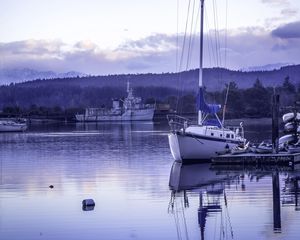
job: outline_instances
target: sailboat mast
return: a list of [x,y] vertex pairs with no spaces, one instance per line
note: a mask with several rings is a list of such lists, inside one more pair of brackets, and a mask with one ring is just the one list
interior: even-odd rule
[[[200,0],[201,2],[201,12],[200,29],[200,54],[199,71],[199,90],[200,92],[203,86],[203,31],[204,13],[204,0]],[[202,113],[200,109],[198,111],[198,124],[201,125],[202,123]]]

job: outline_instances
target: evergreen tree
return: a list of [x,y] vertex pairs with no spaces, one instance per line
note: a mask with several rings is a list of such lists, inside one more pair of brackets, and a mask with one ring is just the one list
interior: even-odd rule
[[253,117],[263,117],[271,114],[271,95],[268,90],[264,87],[258,78],[257,78],[255,83],[254,83],[253,87],[246,90],[245,91],[244,97],[246,106],[245,112],[248,116]]
[[283,91],[291,93],[295,93],[296,92],[296,88],[295,85],[293,85],[290,81],[290,80],[289,76],[286,76],[283,83],[282,87]]

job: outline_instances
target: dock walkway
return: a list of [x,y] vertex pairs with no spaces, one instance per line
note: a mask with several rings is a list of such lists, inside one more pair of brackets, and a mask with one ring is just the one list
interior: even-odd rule
[[267,164],[288,165],[290,166],[296,164],[300,163],[300,153],[292,154],[290,154],[285,152],[281,152],[277,154],[265,154],[247,153],[234,155],[230,154],[221,155],[216,157],[212,159],[212,163],[215,164],[243,164],[241,165],[250,164],[260,165]]

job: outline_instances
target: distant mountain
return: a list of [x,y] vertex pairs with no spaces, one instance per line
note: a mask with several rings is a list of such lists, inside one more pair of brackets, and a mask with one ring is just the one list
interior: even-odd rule
[[[46,87],[51,85],[56,87],[61,85],[66,86],[89,87],[118,87],[126,89],[126,82],[129,80],[133,87],[165,87],[183,90],[196,91],[198,88],[198,69],[197,69],[176,73],[167,73],[155,74],[151,73],[145,74],[121,74],[117,75],[95,76],[71,77],[51,79],[49,80],[36,80],[23,83],[17,85],[25,87]],[[230,82],[235,82],[239,88],[243,88],[243,89],[252,87],[256,80],[259,79],[265,87],[274,87],[282,85],[284,79],[288,76],[291,83],[295,84],[298,87],[300,83],[300,65],[293,65],[291,66],[281,67],[280,69],[269,71],[249,71],[251,72],[229,70],[222,68],[210,68],[204,69],[204,84],[208,91],[220,91],[224,89],[225,85]]]
[[242,69],[240,70],[243,71],[268,71],[277,70],[281,68],[282,67],[293,65],[295,64],[289,63],[277,63],[275,64],[269,64],[261,66],[254,66]]
[[33,80],[38,79],[47,79],[62,78],[66,78],[81,77],[86,76],[88,75],[78,72],[72,71],[64,73],[58,73],[51,71],[39,71],[32,69],[26,68],[22,68],[24,69],[0,69],[0,83],[3,84],[16,83]]

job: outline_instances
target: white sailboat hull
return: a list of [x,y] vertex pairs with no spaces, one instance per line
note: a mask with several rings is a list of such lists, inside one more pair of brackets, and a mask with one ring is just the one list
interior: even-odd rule
[[144,109],[128,110],[126,111],[122,114],[115,115],[111,114],[103,115],[93,115],[77,114],[76,116],[76,120],[82,122],[88,122],[107,121],[151,121],[153,120],[154,112],[154,108],[150,108],[148,109]]
[[212,138],[205,136],[197,135],[199,136],[191,136],[183,134],[175,133],[170,133],[168,136],[170,149],[174,160],[179,161],[183,163],[202,162],[206,162],[211,160],[211,158],[218,156],[217,152],[218,153],[222,152],[227,149],[231,149],[241,143],[240,141],[234,141]]

